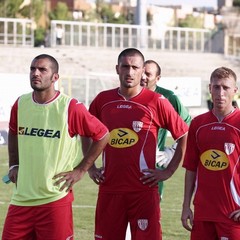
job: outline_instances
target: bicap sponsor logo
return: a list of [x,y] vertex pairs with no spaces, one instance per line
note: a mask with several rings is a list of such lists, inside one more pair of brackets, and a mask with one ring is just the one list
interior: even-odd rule
[[116,129],[113,129],[110,133],[110,138],[109,143],[112,147],[117,148],[123,148],[130,147],[134,145],[138,142],[138,136],[133,130],[126,128],[120,128]]
[[207,170],[217,171],[226,169],[229,165],[229,161],[227,155],[223,152],[219,150],[217,150],[211,149],[206,151],[201,155],[200,160],[201,158],[201,162],[205,168],[209,169]]
[[25,127],[27,128],[23,127],[19,127],[18,132],[19,135],[34,136],[40,137],[53,138],[60,138],[60,132],[59,130],[45,129],[31,128]]

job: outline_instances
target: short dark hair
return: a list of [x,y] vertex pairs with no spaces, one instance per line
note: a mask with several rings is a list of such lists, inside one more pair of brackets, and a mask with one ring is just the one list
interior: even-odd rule
[[161,68],[157,62],[153,60],[146,60],[144,64],[144,65],[149,64],[155,64],[157,68],[156,76],[160,76],[161,74]]
[[59,69],[59,65],[56,59],[50,55],[46,54],[41,54],[37,56],[32,60],[47,59],[51,62],[52,66],[52,69],[54,73],[58,73]]
[[118,65],[120,62],[122,57],[131,56],[137,55],[141,57],[143,61],[144,64],[144,57],[142,53],[138,49],[134,48],[128,48],[124,50],[119,54],[118,59]]
[[237,77],[235,72],[231,69],[226,67],[220,67],[216,69],[212,72],[212,73],[210,77],[210,81],[211,83],[213,79],[216,78],[221,79],[230,77],[234,77],[232,78],[236,81],[235,82],[237,81]]

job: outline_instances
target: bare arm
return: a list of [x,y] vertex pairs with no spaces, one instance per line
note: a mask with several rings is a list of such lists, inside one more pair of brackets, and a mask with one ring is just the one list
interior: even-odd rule
[[[89,142],[90,141],[86,139],[88,138],[83,138],[82,141],[82,148],[84,157],[80,163],[75,169],[77,169],[84,172],[87,172],[92,165],[93,165],[95,161],[101,153],[105,147],[108,142],[109,138],[109,133],[107,133],[101,140],[97,141],[93,141]],[[87,140],[90,144],[91,145],[86,144]]]
[[183,227],[189,231],[191,231],[193,223],[193,214],[191,208],[191,203],[194,189],[195,185],[196,177],[196,172],[186,170],[185,177],[184,199],[183,201],[182,214],[181,219]]
[[10,129],[8,135],[8,146],[9,164],[9,178],[13,183],[17,183],[18,167],[19,163],[18,148],[18,136],[12,133]]
[[[63,185],[60,190],[67,189],[66,191],[69,191],[74,184],[79,181],[94,163],[105,147],[109,139],[109,133],[107,133],[101,140],[97,141],[91,141],[86,138],[82,139],[83,158],[79,164],[73,171],[60,173],[55,176],[54,179],[59,178],[55,183],[55,185],[57,185],[65,181]],[[89,143],[90,145],[87,144]]]
[[[99,183],[104,181],[104,177],[102,173],[103,168],[101,167],[102,168],[97,168],[94,162],[93,165],[89,168],[88,172],[91,179],[97,184],[99,184]],[[82,138],[82,149],[84,156],[88,151],[90,144],[91,146],[92,140],[89,138]]]
[[180,163],[183,159],[185,154],[187,139],[187,134],[186,134],[176,142],[178,142],[176,149],[173,157],[171,161],[166,169],[170,174],[170,176],[169,177],[173,175],[173,174],[177,169],[178,168]]
[[178,142],[177,147],[172,159],[167,168],[163,170],[157,169],[144,169],[143,172],[147,174],[141,178],[141,181],[144,183],[142,184],[147,184],[151,187],[157,185],[159,181],[164,181],[171,177],[177,169],[184,156],[186,148],[187,136],[187,134],[184,135],[184,136],[179,139],[178,138]]

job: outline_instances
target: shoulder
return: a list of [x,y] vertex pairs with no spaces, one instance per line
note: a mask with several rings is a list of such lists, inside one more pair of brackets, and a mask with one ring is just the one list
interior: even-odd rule
[[148,105],[155,102],[160,100],[160,101],[164,99],[166,99],[163,95],[151,90],[147,89],[148,88],[143,88],[143,89],[139,95],[139,96],[143,102],[144,101],[147,105],[148,103]]
[[103,91],[97,94],[97,95],[93,100],[90,105],[90,106],[94,104],[95,106],[96,104],[98,108],[99,107],[109,102],[117,100],[120,97],[118,93],[118,88],[114,89],[112,89]]
[[156,88],[155,92],[159,93],[165,96],[166,97],[170,96],[171,95],[175,95],[176,96],[174,92],[171,90],[158,86],[156,86]]
[[100,93],[97,94],[97,97],[101,97],[112,96],[114,93],[114,95],[118,93],[118,88],[114,89],[106,90],[100,92]]
[[208,111],[208,112],[200,114],[200,115],[194,117],[191,122],[191,125],[194,126],[198,125],[198,126],[212,123],[212,122],[216,121],[216,119],[212,112],[213,111]]
[[85,105],[81,102],[74,98],[69,99],[70,102],[69,103],[69,109],[70,111],[80,109],[86,109]]
[[21,94],[23,95],[19,96],[18,100],[30,98],[32,98],[32,94],[34,93],[30,92],[29,93]]

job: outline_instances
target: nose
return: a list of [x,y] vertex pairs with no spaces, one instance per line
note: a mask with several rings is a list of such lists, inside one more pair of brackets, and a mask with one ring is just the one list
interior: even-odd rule
[[142,76],[142,80],[146,81],[147,79],[147,77],[145,73],[143,73]]
[[222,96],[223,96],[225,91],[224,91],[223,87],[220,87],[219,90],[219,95]]
[[32,75],[35,76],[39,75],[39,71],[40,72],[36,67],[36,69],[32,69],[31,72]]

